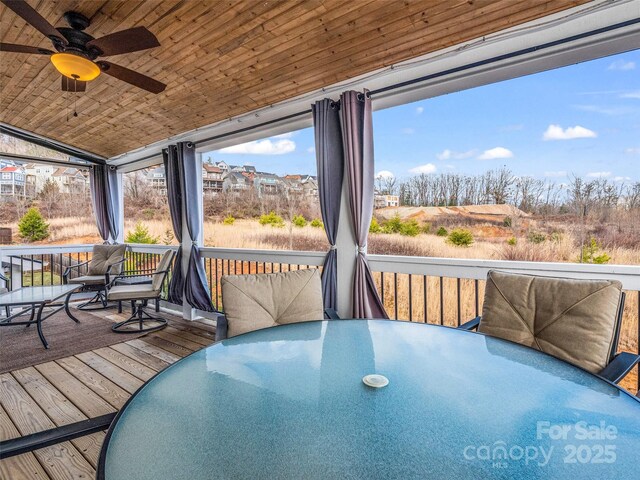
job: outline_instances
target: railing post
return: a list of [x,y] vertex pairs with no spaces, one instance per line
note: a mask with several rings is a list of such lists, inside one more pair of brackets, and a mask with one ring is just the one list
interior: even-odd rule
[[343,318],[350,318],[353,313],[353,307],[352,288],[354,276],[357,251],[355,235],[351,222],[349,207],[348,180],[345,167],[345,173],[343,180],[339,218],[339,224],[336,237],[337,257],[337,310],[339,315]]
[[[204,235],[203,214],[203,197],[202,154],[197,152],[195,156],[196,166],[196,174],[194,178],[185,177],[185,188],[188,190],[193,189],[201,193],[198,197],[200,216],[198,220],[200,223],[199,235],[196,241],[197,247],[202,247]],[[183,199],[182,209],[183,207],[182,263],[183,274],[186,275],[188,267],[192,243],[189,236],[186,220],[187,213],[185,209],[185,204]],[[183,318],[186,320],[193,320],[197,317],[196,312],[187,302],[183,296]]]

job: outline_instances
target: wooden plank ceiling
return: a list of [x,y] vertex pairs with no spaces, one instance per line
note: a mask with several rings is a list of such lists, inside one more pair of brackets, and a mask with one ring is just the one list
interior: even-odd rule
[[[58,74],[46,56],[0,52],[1,121],[107,157],[111,157],[177,134],[262,107],[383,67],[548,15],[587,2],[582,0],[304,0],[221,1],[171,0],[128,1],[112,0],[28,0],[53,26],[66,26],[62,14],[74,9],[91,19],[87,32],[96,37],[134,26],[145,26],[159,38],[161,48],[108,58],[113,62],[153,77],[167,84],[165,92],[155,96],[103,74],[88,85],[86,93],[62,95]],[[0,37],[3,42],[51,48],[51,43],[2,4],[0,8]],[[69,104],[76,98],[79,117],[68,116]]]

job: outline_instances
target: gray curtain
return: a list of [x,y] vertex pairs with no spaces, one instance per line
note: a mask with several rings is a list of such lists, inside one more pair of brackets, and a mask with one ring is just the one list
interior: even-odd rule
[[118,228],[119,223],[117,215],[118,209],[117,202],[119,197],[118,193],[117,174],[115,170],[105,165],[94,165],[90,171],[90,191],[93,210],[98,230],[101,237],[107,243],[110,235],[114,242],[119,233]]
[[315,139],[319,198],[323,223],[327,238],[331,247],[324,260],[322,278],[323,299],[325,308],[337,309],[337,252],[335,247],[339,218],[343,177],[344,159],[340,127],[339,104],[329,99],[323,99],[312,105]]
[[344,92],[341,96],[340,118],[342,130],[343,148],[346,161],[346,169],[348,177],[350,212],[358,246],[353,289],[353,318],[388,318],[377,292],[366,257],[367,238],[373,212],[374,198],[374,162],[371,100],[366,89],[364,94],[353,91]]
[[184,284],[184,295],[187,302],[193,307],[200,310],[210,312],[214,311],[211,300],[204,267],[196,241],[200,233],[200,220],[202,216],[200,209],[199,201],[202,191],[194,188],[187,189],[186,179],[194,179],[198,173],[196,169],[195,146],[189,142],[179,142],[176,147],[180,180],[182,190],[183,212],[185,212],[188,233],[192,243],[188,268],[186,272]]
[[[168,203],[173,227],[174,235],[181,245],[182,239],[182,226],[183,222],[182,207],[182,188],[180,179],[179,164],[177,153],[177,147],[171,144],[168,148],[163,150],[163,161],[164,165],[167,190]],[[168,289],[168,301],[181,306],[183,302],[184,284],[184,276],[182,270],[182,247],[179,246],[175,257]]]

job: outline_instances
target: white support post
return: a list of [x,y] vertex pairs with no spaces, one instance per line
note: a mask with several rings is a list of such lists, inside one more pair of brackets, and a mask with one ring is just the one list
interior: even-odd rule
[[117,171],[117,185],[118,197],[116,203],[116,214],[118,218],[118,235],[116,239],[114,239],[116,243],[120,244],[124,243],[124,179],[124,175],[121,171]]
[[[192,243],[189,236],[186,218],[187,213],[185,208],[185,204],[183,199],[182,209],[183,207],[183,229],[182,252],[182,268],[185,275],[188,269],[190,254]],[[198,192],[203,192],[203,186],[202,159],[202,153],[196,153],[195,159],[196,163],[196,174],[195,178],[185,178],[185,188],[189,190],[194,189]],[[203,246],[204,231],[203,220],[203,200],[202,195],[199,195],[199,210],[201,213],[199,220],[200,224],[200,233],[196,241],[199,247]],[[196,311],[187,302],[183,296],[183,318],[186,320],[194,320],[196,317]]]
[[353,306],[352,289],[354,276],[357,247],[354,230],[351,223],[348,188],[348,181],[345,164],[345,172],[343,180],[339,218],[339,224],[336,237],[337,257],[337,309],[338,313],[341,318],[351,318],[353,310]]

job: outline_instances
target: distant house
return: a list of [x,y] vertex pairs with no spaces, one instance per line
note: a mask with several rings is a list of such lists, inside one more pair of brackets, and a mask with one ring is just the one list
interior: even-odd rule
[[258,172],[253,175],[253,184],[259,196],[271,195],[275,195],[281,192],[284,185],[282,179],[278,176],[274,174],[262,172]]
[[203,191],[205,196],[213,196],[223,191],[223,181],[225,172],[218,166],[204,162],[203,167]]
[[386,195],[376,194],[374,197],[374,208],[399,207],[399,196],[395,195]]
[[231,172],[224,176],[223,183],[223,191],[232,193],[236,193],[250,189],[252,186],[252,181],[247,177],[241,173],[237,172]]
[[26,173],[34,178],[35,186],[35,192],[38,193],[41,191],[45,183],[54,173],[58,168],[58,167],[51,165],[30,163],[25,165]]
[[146,177],[147,181],[153,190],[157,191],[161,195],[167,195],[166,177],[165,172],[163,166],[158,166],[147,171]]
[[305,196],[310,197],[318,197],[318,188],[317,177],[308,175],[306,175],[301,181]]
[[308,175],[294,174],[290,175],[286,175],[284,179],[290,186],[292,188],[299,189],[300,193],[308,197],[314,197],[318,195],[317,177]]
[[7,165],[7,166],[0,168],[0,197],[4,199],[15,198],[27,198],[29,193],[32,197],[34,193],[28,192],[27,183],[27,173],[23,167],[19,165]]
[[71,167],[61,167],[56,169],[50,177],[58,186],[61,193],[72,194],[79,194],[87,192],[89,189],[89,177],[81,170]]
[[228,172],[231,170],[229,165],[225,162],[223,161],[219,161],[221,162],[214,163],[214,165],[222,170],[223,174]]
[[229,166],[231,172],[250,173],[256,173],[256,169],[254,166],[248,165],[236,166],[230,165],[232,166]]

